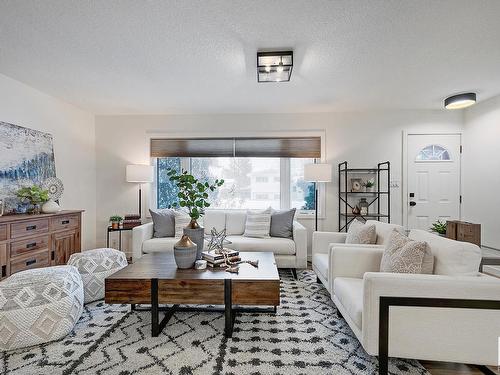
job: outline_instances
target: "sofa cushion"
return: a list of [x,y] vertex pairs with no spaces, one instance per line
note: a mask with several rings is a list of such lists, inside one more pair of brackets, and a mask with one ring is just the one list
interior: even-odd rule
[[480,261],[482,257],[481,250],[477,245],[470,243],[457,241],[442,237],[430,232],[415,229],[411,231],[409,237],[414,240],[427,242],[434,257],[434,274],[445,275],[474,275],[478,273]]
[[376,244],[381,245],[386,245],[393,230],[397,230],[400,234],[405,234],[404,228],[402,226],[395,224],[391,224],[378,221],[374,220],[369,220],[365,223],[375,225],[376,229],[377,238],[376,239]]
[[153,221],[154,229],[154,237],[160,238],[163,237],[173,237],[175,234],[175,215],[173,210],[167,209],[149,209]]
[[181,238],[183,234],[183,229],[190,223],[191,219],[188,214],[182,211],[176,211],[178,210],[174,211],[175,219],[175,237],[177,238]]
[[352,320],[361,330],[362,326],[363,296],[363,279],[340,277],[334,278],[334,294],[347,312]]
[[321,253],[317,253],[313,255],[312,259],[312,263],[315,267],[321,274],[321,276],[327,280],[328,280],[328,276],[329,272],[328,273],[329,255],[327,254]]
[[427,243],[423,241],[416,241],[412,240],[395,230],[393,230],[390,237],[383,254],[380,267],[380,272],[407,273],[411,273],[418,274],[422,273],[422,269],[425,252],[427,247]]
[[295,243],[292,239],[278,238],[258,238],[239,236],[229,236],[225,238],[233,243],[226,245],[226,247],[243,252],[250,251],[257,251],[255,252],[263,251],[272,252],[277,255],[295,255]]
[[173,252],[173,247],[178,240],[179,242],[179,238],[169,237],[163,238],[155,238],[144,241],[142,245],[142,250],[144,253],[159,252]]
[[296,208],[288,210],[276,211],[272,210],[271,218],[270,233],[271,237],[292,238],[293,234],[293,225],[294,217],[296,212]]
[[246,219],[244,237],[261,238],[270,238],[270,232],[271,214],[265,213],[259,214],[255,214],[248,212]]
[[226,221],[226,211],[222,210],[206,210],[203,220],[203,224],[205,228],[205,233],[210,233],[211,229],[214,228],[219,232],[225,229]]
[[246,215],[247,215],[246,211],[242,211],[236,210],[232,211],[228,210],[226,213],[226,220],[225,218],[226,226],[226,235],[243,235],[245,229]]
[[376,236],[375,225],[362,223],[360,220],[354,219],[349,227],[345,243],[348,244],[374,244],[376,240]]

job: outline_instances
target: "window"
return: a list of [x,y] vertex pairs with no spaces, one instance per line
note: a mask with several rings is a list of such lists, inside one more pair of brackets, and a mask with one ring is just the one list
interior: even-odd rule
[[314,198],[315,184],[304,181],[303,177],[305,164],[313,163],[315,159],[307,158],[282,158],[262,157],[258,158],[246,157],[195,157],[189,158],[167,157],[157,159],[157,208],[167,208],[177,201],[177,188],[170,182],[166,173],[168,168],[173,168],[179,171],[183,168],[202,180],[225,179],[225,184],[214,192],[209,192],[210,196],[211,207],[225,209],[231,208],[238,209],[264,209],[270,206],[276,209],[296,208],[303,212],[314,209]]
[[291,208],[296,208],[299,210],[314,210],[315,202],[315,183],[311,182],[306,182],[304,179],[304,165],[313,163],[315,159],[294,159],[290,159],[290,186]]
[[417,154],[416,161],[447,161],[451,160],[449,152],[443,147],[439,145],[433,144],[434,145],[429,145],[424,148]]

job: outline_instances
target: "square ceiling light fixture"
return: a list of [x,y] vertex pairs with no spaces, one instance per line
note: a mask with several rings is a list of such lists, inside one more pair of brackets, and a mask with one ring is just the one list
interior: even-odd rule
[[290,81],[293,65],[293,51],[277,51],[273,52],[257,52],[257,66],[258,82],[285,82]]

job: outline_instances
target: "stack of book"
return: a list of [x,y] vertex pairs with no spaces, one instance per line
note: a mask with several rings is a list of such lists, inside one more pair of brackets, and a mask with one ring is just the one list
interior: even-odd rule
[[[202,259],[207,260],[207,266],[214,268],[220,268],[225,266],[225,256],[222,254],[217,254],[215,250],[207,251],[202,252]],[[238,251],[234,250],[225,249],[226,254],[229,261],[234,262],[241,260],[240,256]]]
[[126,214],[124,217],[123,223],[123,227],[126,228],[133,228],[133,227],[141,225],[141,219],[140,215],[136,214]]

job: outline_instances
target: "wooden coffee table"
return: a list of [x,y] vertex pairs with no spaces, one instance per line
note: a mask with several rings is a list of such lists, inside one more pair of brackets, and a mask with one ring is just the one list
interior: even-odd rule
[[[205,270],[197,270],[193,269],[183,270],[177,268],[174,260],[173,253],[158,253],[148,254],[105,279],[105,302],[110,304],[119,303],[131,304],[133,310],[137,304],[150,304],[152,317],[152,336],[157,337],[176,311],[214,311],[225,312],[225,337],[232,337],[235,313],[276,312],[276,308],[280,303],[280,280],[273,252],[245,252],[240,254],[242,260],[259,260],[258,269],[248,264],[241,264],[238,274],[229,273],[222,269],[214,269],[209,267]],[[184,306],[179,305],[224,305],[223,309],[210,307]],[[164,317],[160,322],[159,315],[160,310],[167,311]],[[159,304],[169,305],[171,306],[159,306]]]

